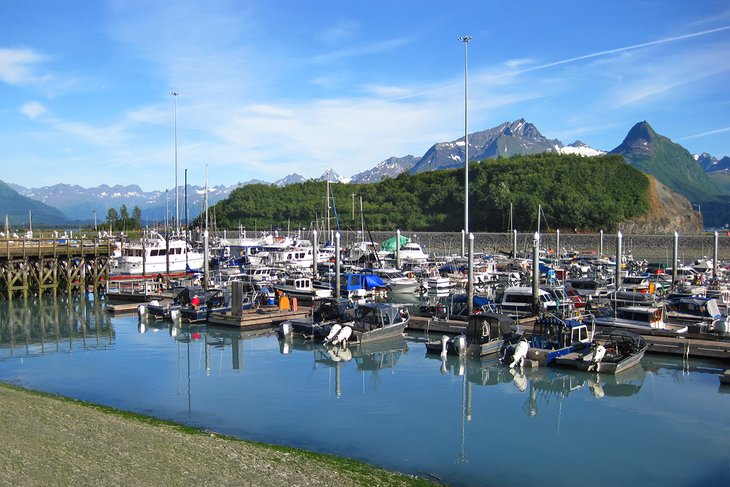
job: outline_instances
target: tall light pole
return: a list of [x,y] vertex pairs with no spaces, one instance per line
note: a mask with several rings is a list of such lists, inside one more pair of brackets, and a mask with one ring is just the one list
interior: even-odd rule
[[172,91],[171,94],[174,98],[174,146],[175,168],[175,212],[175,221],[176,231],[179,227],[179,203],[178,180],[178,154],[177,125],[177,98],[179,93],[175,91]]
[[465,109],[465,115],[464,119],[465,129],[465,159],[464,163],[465,167],[465,200],[464,223],[464,230],[465,234],[469,234],[469,172],[469,154],[468,131],[468,44],[472,39],[471,35],[459,36],[459,40],[463,42],[465,46],[465,95],[464,99]]

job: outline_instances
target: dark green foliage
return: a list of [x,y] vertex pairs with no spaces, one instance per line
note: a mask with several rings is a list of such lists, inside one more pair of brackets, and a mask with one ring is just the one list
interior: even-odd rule
[[[506,231],[511,202],[515,228],[527,229],[535,226],[538,205],[542,205],[545,217],[551,228],[614,229],[620,222],[648,211],[648,178],[640,172],[625,163],[622,157],[616,155],[588,158],[579,156],[546,153],[511,158],[490,159],[470,166],[470,231]],[[464,192],[464,173],[462,169],[406,174],[374,184],[331,184],[341,228],[359,228],[359,205],[357,197],[362,196],[367,226],[372,230],[390,230],[398,228],[414,231],[458,231],[463,228]],[[292,228],[310,228],[311,224],[325,215],[326,182],[308,181],[280,188],[266,185],[249,185],[236,190],[215,206],[218,226],[224,228],[268,228],[275,226],[285,228],[290,222]],[[352,217],[352,193],[356,194],[355,220]]]

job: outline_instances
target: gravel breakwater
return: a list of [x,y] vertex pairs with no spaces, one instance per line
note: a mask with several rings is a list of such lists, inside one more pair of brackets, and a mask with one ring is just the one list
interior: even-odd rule
[[435,485],[422,479],[390,472],[355,461],[301,450],[244,441],[116,410],[0,384],[0,423],[3,441],[0,447],[0,485],[181,485],[310,486],[400,486]]
[[[624,234],[623,239],[623,252],[632,254],[634,258],[663,263],[671,262],[674,235],[644,235]],[[426,251],[438,256],[457,254],[461,251],[461,233],[449,232],[403,232],[401,234],[413,239],[426,247]],[[702,257],[712,257],[714,244],[714,234],[679,235],[679,259],[686,263]],[[599,233],[591,234],[560,231],[560,247],[565,250],[572,250],[583,253],[598,253],[601,240]],[[512,235],[508,233],[474,233],[475,252],[495,253],[510,252],[512,246]],[[718,256],[720,260],[730,260],[730,237],[724,232],[719,234],[718,247]],[[534,233],[518,233],[518,252],[531,252]],[[612,255],[616,254],[616,234],[603,233],[603,254]],[[541,248],[554,248],[556,244],[556,232],[541,233]],[[342,242],[343,248],[359,238],[357,232],[347,231],[342,233]],[[380,232],[370,232],[374,241],[381,242],[393,236],[395,232]]]

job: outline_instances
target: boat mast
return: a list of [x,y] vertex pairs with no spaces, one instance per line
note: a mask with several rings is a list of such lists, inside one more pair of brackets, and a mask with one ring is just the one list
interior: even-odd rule
[[327,235],[328,241],[332,242],[331,234],[330,221],[330,182],[328,177],[326,181],[326,193],[327,191],[326,200],[326,225]]
[[208,166],[206,162],[205,169],[205,194],[204,198],[205,210],[205,218],[204,241],[204,253],[203,257],[204,261],[204,290],[208,290],[209,277],[208,256],[208,240],[209,236],[208,227]]

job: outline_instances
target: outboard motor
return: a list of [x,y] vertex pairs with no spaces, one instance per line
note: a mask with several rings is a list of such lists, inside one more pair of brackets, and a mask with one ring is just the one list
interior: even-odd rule
[[527,341],[521,339],[516,346],[514,352],[512,361],[508,367],[513,368],[517,365],[522,366],[525,358],[529,349],[529,345]]
[[452,339],[452,345],[456,352],[460,355],[466,354],[467,344],[465,335],[460,335]]
[[176,321],[180,319],[181,315],[180,310],[177,308],[172,308],[174,309],[170,309],[170,318],[172,321]]
[[341,329],[343,327],[339,324],[334,324],[331,328],[330,332],[324,340],[325,344],[330,342],[334,339]]
[[293,332],[293,328],[290,322],[286,321],[282,322],[279,326],[279,332],[280,336],[284,338],[290,338]]
[[448,353],[448,347],[449,337],[446,335],[442,335],[441,341],[442,345],[441,354],[440,352],[441,357],[446,357]]
[[145,317],[147,312],[147,308],[146,304],[142,303],[137,306],[137,310],[139,318],[143,318]]
[[337,335],[336,339],[331,343],[335,344],[346,343],[349,338],[351,337],[352,333],[352,328],[349,326],[344,326]]

